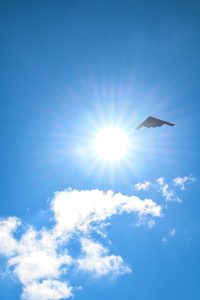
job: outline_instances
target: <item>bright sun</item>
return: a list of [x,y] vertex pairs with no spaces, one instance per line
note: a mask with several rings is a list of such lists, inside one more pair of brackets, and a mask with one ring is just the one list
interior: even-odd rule
[[121,128],[110,126],[112,127],[107,127],[99,130],[96,134],[94,140],[94,149],[96,153],[97,156],[105,161],[110,162],[116,162],[125,159],[129,149],[130,144],[129,137],[126,131]]

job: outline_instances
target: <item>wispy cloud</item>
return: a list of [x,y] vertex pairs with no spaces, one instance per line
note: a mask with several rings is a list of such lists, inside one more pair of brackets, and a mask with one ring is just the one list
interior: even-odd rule
[[194,182],[196,179],[192,176],[191,175],[187,176],[177,177],[172,180],[172,182],[166,182],[166,178],[162,177],[157,178],[154,182],[146,181],[142,183],[141,182],[137,183],[134,185],[135,189],[139,191],[143,190],[143,191],[147,190],[151,188],[161,193],[162,197],[164,198],[166,202],[170,202],[175,201],[180,203],[182,201],[178,195],[178,189],[185,190],[186,188],[186,184],[190,182]]
[[[89,236],[95,231],[99,233],[106,222],[111,221],[111,217],[115,215],[125,214],[135,214],[141,217],[149,216],[153,218],[161,216],[161,206],[150,199],[143,200],[135,196],[128,196],[117,193],[111,191],[105,192],[98,190],[69,190],[56,193],[51,202],[50,207],[54,215],[54,223],[50,229],[45,229],[37,230],[32,226],[23,229],[23,232],[18,231],[17,238],[15,233],[23,225],[20,219],[13,217],[0,220],[0,254],[7,257],[7,267],[14,276],[16,276],[23,286],[21,299],[36,300],[40,299],[47,300],[67,299],[73,295],[73,289],[69,283],[63,280],[63,276],[70,279],[70,269],[78,270],[96,277],[107,275],[117,276],[131,272],[131,269],[126,264],[121,256],[110,253],[108,248],[93,239]],[[74,236],[80,245],[80,253],[75,257],[68,252],[70,240]]]
[[156,223],[155,219],[150,217],[144,216],[138,216],[138,218],[132,225],[132,227],[141,227],[141,226],[145,227],[149,229],[152,229],[156,224]]
[[168,242],[169,239],[174,237],[176,234],[176,229],[175,228],[171,228],[166,236],[162,238],[162,242],[164,243]]
[[150,188],[151,184],[149,181],[146,181],[142,183],[138,183],[134,185],[135,189],[139,191],[144,190],[146,190]]
[[172,201],[174,201],[181,202],[180,198],[176,196],[175,192],[171,189],[170,188],[168,183],[166,183],[164,177],[161,177],[156,180],[157,186],[161,192],[162,195],[165,200],[169,202]]
[[194,177],[190,175],[191,176],[186,176],[174,178],[173,181],[175,185],[180,187],[181,190],[185,190],[185,184],[189,182],[194,182],[195,180],[195,178]]

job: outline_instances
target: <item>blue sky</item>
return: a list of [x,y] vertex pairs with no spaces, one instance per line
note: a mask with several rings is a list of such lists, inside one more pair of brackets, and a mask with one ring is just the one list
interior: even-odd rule
[[[199,299],[200,256],[199,227],[200,207],[199,203],[200,127],[199,79],[200,75],[200,6],[198,1],[64,1],[2,1],[0,12],[1,31],[0,36],[0,78],[1,82],[0,95],[1,106],[0,113],[1,124],[0,131],[0,186],[0,291],[2,299],[50,300],[63,299],[96,300],[100,299],[155,300]],[[122,128],[131,138],[131,147],[126,159],[112,164],[97,157],[90,146],[98,130],[110,125]],[[164,126],[160,128],[135,130],[138,123],[150,115],[176,123],[174,127]]]

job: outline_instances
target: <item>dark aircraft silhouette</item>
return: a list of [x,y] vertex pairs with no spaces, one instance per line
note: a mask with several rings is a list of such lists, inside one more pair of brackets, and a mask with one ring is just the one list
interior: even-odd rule
[[137,130],[138,130],[143,127],[147,127],[148,128],[153,127],[153,128],[157,127],[161,127],[163,125],[173,126],[176,124],[172,123],[165,121],[164,121],[150,116],[146,119],[135,128]]

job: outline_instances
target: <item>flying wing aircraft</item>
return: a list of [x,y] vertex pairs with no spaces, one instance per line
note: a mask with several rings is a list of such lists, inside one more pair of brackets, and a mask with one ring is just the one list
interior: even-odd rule
[[146,119],[135,128],[137,130],[143,127],[147,127],[148,128],[153,127],[153,128],[157,127],[161,127],[163,125],[173,126],[176,124],[172,123],[158,119],[151,116],[150,116]]

